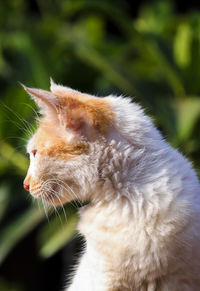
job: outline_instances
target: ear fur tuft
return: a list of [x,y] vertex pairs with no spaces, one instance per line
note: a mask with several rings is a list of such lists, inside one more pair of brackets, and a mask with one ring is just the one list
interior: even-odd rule
[[50,80],[50,89],[53,94],[60,96],[72,96],[72,95],[74,96],[82,93],[77,90],[73,89],[69,87],[58,84],[55,83],[51,77]]

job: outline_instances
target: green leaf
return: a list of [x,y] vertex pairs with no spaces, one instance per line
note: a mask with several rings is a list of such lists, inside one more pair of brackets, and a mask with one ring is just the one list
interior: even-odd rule
[[171,88],[175,96],[185,96],[185,92],[184,85],[178,73],[175,69],[168,56],[165,51],[166,49],[167,51],[167,44],[162,42],[162,46],[159,45],[159,41],[160,41],[158,37],[151,37],[143,40],[148,49],[150,54],[155,60],[158,64],[160,69],[160,73],[163,74],[163,75]]
[[198,97],[191,97],[180,101],[176,103],[177,111],[177,127],[178,139],[179,141],[183,141],[189,139],[192,134],[192,131],[197,121],[200,116],[200,98]]
[[53,255],[67,243],[74,236],[75,232],[75,228],[77,224],[78,219],[77,214],[73,213],[69,214],[69,213],[65,214],[67,215],[67,220],[64,213],[63,213],[53,219],[41,229],[39,237],[38,236],[39,242],[39,251],[40,255],[44,258],[48,258]]
[[19,51],[21,55],[22,53],[24,58],[26,57],[28,60],[27,69],[28,71],[30,65],[30,72],[32,75],[32,84],[34,79],[35,83],[38,87],[42,87],[45,88],[49,82],[49,74],[46,69],[46,67],[44,63],[44,58],[42,57],[42,53],[37,47],[37,45],[31,37],[27,33],[20,31],[22,32],[6,33],[6,39],[4,45],[6,49],[14,49],[16,52]]
[[87,64],[89,64],[93,67],[99,70],[110,82],[114,84],[124,92],[130,95],[134,94],[135,95],[137,90],[136,89],[132,81],[131,83],[126,76],[124,76],[120,69],[118,64],[115,64],[108,58],[93,47],[93,46],[89,45],[83,35],[80,35],[78,30],[74,28],[73,34],[72,32],[67,35],[64,36],[65,38],[66,43],[70,44],[73,48],[76,55]]
[[0,156],[1,156],[9,162],[13,164],[13,166],[17,168],[20,174],[24,175],[26,173],[28,166],[29,163],[27,158],[19,152],[12,147],[11,145],[6,142],[2,140],[0,142]]
[[0,222],[3,216],[4,216],[5,211],[6,211],[9,200],[9,186],[5,183],[0,186]]
[[174,57],[176,61],[177,64],[181,67],[185,67],[189,65],[191,61],[191,55],[192,35],[192,31],[190,27],[187,23],[182,23],[184,24],[180,24],[177,30],[177,33],[175,37],[174,44]]
[[0,264],[2,263],[5,258],[17,243],[28,233],[37,225],[39,224],[44,217],[45,214],[37,208],[35,207],[31,207],[19,216],[12,219],[12,221],[1,230],[0,243]]
[[140,8],[139,15],[138,19],[135,22],[138,31],[145,32],[152,32],[157,34],[161,34],[166,26],[171,20],[172,10],[172,4],[169,0],[169,2],[165,1],[156,1],[155,3],[151,3],[151,5],[145,5]]

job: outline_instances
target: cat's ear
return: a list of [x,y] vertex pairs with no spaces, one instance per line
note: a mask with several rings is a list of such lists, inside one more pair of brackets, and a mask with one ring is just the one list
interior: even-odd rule
[[[92,119],[89,113],[88,108],[85,103],[78,100],[74,98],[74,94],[69,94],[69,97],[65,96],[65,98],[59,97],[51,92],[40,89],[26,87],[25,85],[21,84],[26,92],[27,92],[36,103],[39,107],[41,112],[46,116],[51,118],[53,117],[59,122],[60,126],[65,127],[63,128],[69,129],[77,135],[89,137],[94,134],[94,130],[92,126]],[[59,84],[56,89],[61,89]],[[78,92],[72,89],[70,90],[72,91]]]
[[61,125],[68,129],[72,130],[76,134],[90,138],[97,134],[98,130],[97,129],[98,126],[95,118],[98,114],[98,108],[97,104],[94,104],[97,99],[96,97],[86,94],[80,92],[69,87],[63,86],[59,84],[54,83],[53,78],[50,78],[50,84],[51,84],[50,88],[52,93],[59,97],[59,105],[57,108],[57,114]]
[[30,88],[25,86],[24,84],[20,83],[21,85],[24,89],[31,97],[36,103],[39,107],[42,113],[46,113],[47,109],[48,110],[55,112],[56,110],[56,108],[59,104],[57,96],[56,96],[51,92],[45,90],[34,88]]
[[90,138],[95,135],[96,135],[97,131],[95,127],[93,115],[93,111],[92,107],[84,102],[79,101],[75,98],[67,97],[62,104],[58,109],[57,113],[61,126],[65,127],[65,128],[70,130],[79,136],[83,136],[89,138]]
[[65,98],[62,104],[59,109],[60,109],[60,118],[62,125],[69,129],[80,136],[83,136],[89,139],[92,139],[101,136],[107,136],[109,129],[112,125],[114,115],[108,103],[102,99],[86,97],[82,99],[82,94],[79,98],[75,98],[70,96]]

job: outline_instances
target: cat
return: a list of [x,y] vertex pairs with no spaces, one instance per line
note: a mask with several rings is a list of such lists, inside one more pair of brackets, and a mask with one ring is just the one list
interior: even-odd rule
[[66,290],[71,291],[154,291],[173,291],[200,290],[200,185],[197,177],[190,163],[176,150],[167,143],[140,106],[127,98],[112,96],[101,98],[79,92],[70,88],[58,85],[51,81],[51,91],[29,88],[23,85],[25,89],[38,105],[42,116],[38,121],[38,129],[28,142],[27,150],[30,155],[30,165],[24,183],[24,188],[30,192],[35,198],[41,198],[54,205],[62,205],[74,199],[90,202],[80,209],[80,219],[77,230],[86,238],[86,247],[73,277]]

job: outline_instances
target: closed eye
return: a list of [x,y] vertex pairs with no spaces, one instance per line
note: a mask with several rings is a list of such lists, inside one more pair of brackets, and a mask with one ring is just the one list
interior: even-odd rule
[[33,152],[32,153],[34,157],[35,157],[35,156],[37,152],[37,150],[35,149],[31,151]]

